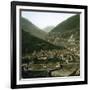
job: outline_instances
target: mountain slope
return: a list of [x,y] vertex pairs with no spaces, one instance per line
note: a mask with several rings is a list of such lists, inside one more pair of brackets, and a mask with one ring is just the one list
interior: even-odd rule
[[65,32],[69,30],[73,30],[72,31],[76,29],[74,28],[79,28],[80,26],[80,15],[77,15],[73,16],[64,21],[55,27],[51,32],[61,32],[61,33]]
[[41,39],[31,35],[27,32],[26,33],[23,29],[22,31],[22,53],[23,55],[29,53],[33,52],[34,50],[37,51],[41,50],[41,49],[45,50],[58,49],[62,47],[58,47],[51,44]]
[[28,32],[32,35],[42,39],[45,39],[46,34],[47,33],[41,30],[36,26],[26,19],[22,17],[21,18],[21,31],[22,29],[27,32]]

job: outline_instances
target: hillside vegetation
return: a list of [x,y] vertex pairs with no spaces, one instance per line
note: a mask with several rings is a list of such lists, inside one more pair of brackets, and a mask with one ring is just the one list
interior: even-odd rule
[[45,39],[47,33],[41,30],[36,26],[26,19],[22,17],[21,18],[21,31],[23,29],[25,31],[36,37],[43,39]]
[[59,49],[61,47],[58,47],[43,40],[34,36],[29,33],[24,31],[23,29],[22,31],[22,52],[23,56],[25,54],[31,53],[35,50],[36,51],[40,51],[41,49],[44,50]]
[[80,27],[80,15],[76,15],[74,16],[73,16],[64,21],[56,26],[51,32],[61,32],[61,33],[65,32],[69,30],[75,30],[75,29]]

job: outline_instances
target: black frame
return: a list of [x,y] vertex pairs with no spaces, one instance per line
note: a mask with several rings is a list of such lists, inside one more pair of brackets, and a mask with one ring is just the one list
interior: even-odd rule
[[[38,87],[42,87],[55,86],[59,86],[72,85],[87,84],[88,82],[88,77],[87,66],[88,68],[87,63],[87,54],[88,56],[87,49],[87,6],[77,5],[73,5],[59,4],[45,3],[40,3],[28,2],[24,2],[12,1],[11,4],[11,87],[12,89],[17,88],[27,88]],[[37,84],[30,84],[16,85],[16,72],[17,74],[16,69],[16,7],[17,5],[28,6],[40,6],[49,7],[53,7],[58,8],[56,7],[60,8],[58,7],[63,8],[68,8],[79,9],[83,9],[85,10],[84,14],[85,18],[84,26],[85,24],[84,32],[85,36],[84,40],[85,38],[84,47],[85,45],[84,49],[85,51],[84,53],[85,57],[84,60],[85,66],[84,71],[85,69],[84,75],[85,73],[84,81],[79,81],[69,82],[65,82],[51,83]]]

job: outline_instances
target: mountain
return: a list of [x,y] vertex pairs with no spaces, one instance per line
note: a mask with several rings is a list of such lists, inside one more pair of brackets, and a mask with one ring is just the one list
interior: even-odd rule
[[48,26],[43,29],[43,30],[47,32],[49,32],[55,27],[53,26]]
[[59,24],[50,32],[57,32],[64,33],[62,32],[71,31],[69,30],[74,31],[75,29],[79,30],[77,28],[81,27],[80,26],[80,15],[75,15],[71,17]]
[[70,42],[72,46],[72,44],[76,44],[76,42],[79,46],[80,36],[80,15],[75,15],[71,17],[57,25],[55,28],[50,31],[47,37],[47,40],[55,45],[60,46],[66,46],[70,44]]
[[22,17],[21,18],[21,31],[22,29],[27,32],[28,32],[32,35],[39,38],[44,39],[45,39],[46,35],[46,32],[45,32],[41,30],[31,22],[26,19]]
[[22,31],[22,55],[29,53],[31,53],[35,50],[36,51],[42,50],[40,49],[46,50],[59,49],[61,49],[61,47],[58,47],[43,40],[34,36],[23,30]]

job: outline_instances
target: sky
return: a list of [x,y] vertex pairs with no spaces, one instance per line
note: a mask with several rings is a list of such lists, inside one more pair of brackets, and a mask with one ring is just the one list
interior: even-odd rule
[[44,28],[46,28],[48,26],[56,26],[57,25],[68,18],[76,14],[68,13],[62,13],[48,12],[43,12],[29,11],[22,11],[21,14],[21,16],[27,19],[35,25],[41,29],[44,30]]

